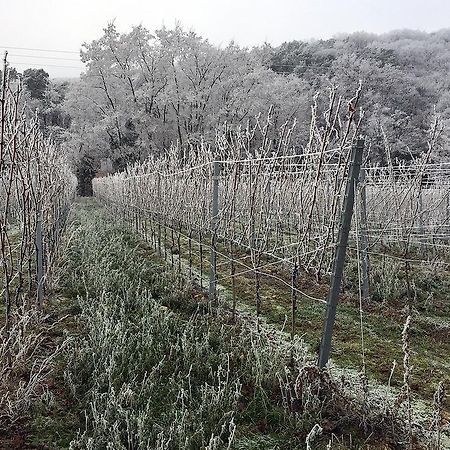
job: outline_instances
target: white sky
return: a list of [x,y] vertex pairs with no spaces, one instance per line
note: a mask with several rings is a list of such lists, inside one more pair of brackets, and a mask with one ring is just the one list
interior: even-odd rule
[[[20,47],[78,52],[82,43],[91,41],[102,35],[102,30],[108,22],[114,19],[119,31],[128,31],[132,25],[142,24],[151,31],[164,24],[170,27],[178,20],[185,28],[192,29],[216,44],[225,45],[232,39],[244,46],[258,45],[266,41],[275,45],[294,39],[328,38],[340,32],[366,31],[380,33],[396,29],[408,28],[433,31],[450,26],[450,0],[219,0],[5,0],[0,0],[0,52],[4,51],[5,47]],[[9,48],[10,61],[20,72],[28,67],[42,67],[54,77],[77,76],[83,68],[77,53],[60,53],[13,49]]]

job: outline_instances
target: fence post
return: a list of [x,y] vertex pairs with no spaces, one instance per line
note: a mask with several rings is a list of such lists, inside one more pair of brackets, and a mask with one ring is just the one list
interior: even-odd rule
[[352,152],[343,205],[334,262],[330,288],[327,300],[327,304],[322,337],[318,364],[320,369],[324,368],[328,361],[330,353],[332,336],[336,313],[337,302],[341,287],[346,251],[353,212],[355,191],[358,181],[364,146],[364,141],[361,137],[352,148]]
[[37,290],[37,300],[38,308],[41,309],[44,295],[44,269],[43,246],[43,241],[42,218],[42,211],[41,206],[39,203],[37,206],[36,234],[35,237],[36,259]]
[[211,305],[216,305],[217,297],[217,291],[216,287],[217,277],[216,267],[217,263],[217,230],[219,207],[219,189],[220,167],[220,163],[214,160],[213,165],[213,173],[212,206],[210,227],[211,229],[211,241],[210,262],[209,285],[209,300]]
[[365,168],[361,168],[360,175],[360,181],[361,185],[360,194],[360,226],[359,230],[360,234],[357,239],[360,239],[362,284],[362,298],[367,301],[370,297],[369,276],[369,263],[368,250],[369,244],[368,244],[367,221],[367,203],[366,180],[366,172]]

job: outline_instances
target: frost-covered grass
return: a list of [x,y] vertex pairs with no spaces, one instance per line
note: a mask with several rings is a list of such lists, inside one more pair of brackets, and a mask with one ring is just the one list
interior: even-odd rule
[[[401,332],[408,313],[404,262],[371,254],[371,289],[372,299],[363,303],[365,361],[362,356],[361,345],[358,269],[353,249],[348,255],[343,286],[343,294],[340,298],[333,338],[332,360],[342,367],[359,371],[364,364],[370,379],[381,384],[389,384],[400,389],[404,381],[400,363],[403,358]],[[413,352],[411,358],[413,367],[411,389],[414,396],[431,404],[435,392],[440,382],[449,385],[450,379],[449,363],[450,343],[450,309],[447,300],[450,284],[450,274],[440,263],[430,264],[422,263],[411,268],[411,301],[413,312],[411,339]],[[260,292],[262,300],[261,311],[263,318],[277,328],[289,329],[291,310],[290,274],[281,268],[272,266],[263,270],[270,276],[261,276]],[[297,312],[297,332],[313,351],[318,348],[322,332],[324,311],[324,305],[299,294]],[[192,268],[189,267],[189,244],[185,234],[180,240],[180,251],[177,247],[177,237],[175,231],[175,249],[171,243],[170,231],[168,229],[166,247],[161,253],[167,253],[167,264],[171,265],[172,255],[170,251],[174,251],[174,269],[178,270],[178,259],[180,253],[182,269],[187,278],[192,271],[195,279],[199,280],[200,259],[197,243],[192,244]],[[255,284],[254,273],[240,266],[238,261],[236,271],[245,273],[234,278],[238,308],[255,311]],[[232,301],[232,284],[229,259],[221,256],[229,252],[229,248],[219,241],[218,278],[222,306],[230,309]],[[329,277],[324,277],[318,281],[313,275],[301,272],[298,282],[299,288],[310,296],[320,299],[326,298],[329,287]],[[209,253],[206,238],[203,253],[203,286],[207,286]],[[235,259],[250,265],[250,256],[241,251],[235,254]],[[411,259],[432,258],[413,247],[411,251]],[[450,398],[446,397],[443,402],[447,415],[450,410]],[[448,260],[447,252],[443,252],[439,259]],[[393,360],[399,363],[391,375]],[[146,237],[151,241],[152,236],[149,229]],[[128,222],[128,226],[134,229],[135,223]],[[284,283],[274,278],[270,274],[283,279]],[[398,253],[399,249],[393,248],[394,253]],[[140,234],[145,235],[141,228]]]
[[48,376],[55,370],[55,362],[65,344],[50,340],[49,336],[53,334],[59,322],[41,314],[35,310],[29,310],[18,316],[13,316],[14,321],[6,334],[4,327],[0,329],[0,448],[3,448],[1,437],[20,425],[29,415],[31,407],[46,393]]
[[86,202],[78,205],[74,222],[69,230],[70,240],[62,282],[65,295],[77,302],[79,333],[66,357],[65,381],[81,411],[81,430],[71,443],[70,449],[305,449],[307,440],[312,448],[325,448],[332,441],[332,448],[377,448],[403,438],[403,421],[394,414],[391,405],[371,405],[364,401],[363,383],[351,389],[317,370],[310,360],[301,342],[297,340],[291,360],[291,346],[273,329],[263,326],[259,334],[252,320],[239,319],[237,323],[229,323],[229,319],[210,315],[204,297],[176,278],[139,239],[112,222],[94,203]]

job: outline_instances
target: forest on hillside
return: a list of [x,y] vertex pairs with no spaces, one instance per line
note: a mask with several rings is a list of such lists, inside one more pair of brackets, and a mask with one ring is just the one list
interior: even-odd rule
[[[311,116],[320,125],[325,125],[331,95],[341,98],[349,113],[353,108],[352,100],[361,85],[360,99],[357,105],[361,132],[365,135],[370,160],[385,166],[387,159],[410,160],[426,151],[429,131],[435,115],[439,116],[443,131],[440,136],[440,144],[432,156],[434,161],[448,161],[448,133],[445,126],[450,118],[449,68],[450,64],[450,30],[429,33],[405,30],[379,35],[360,32],[324,40],[286,42],[277,48],[266,44],[251,49],[243,48],[232,42],[220,48],[190,30],[164,28],[151,32],[141,25],[121,35],[111,23],[99,39],[83,45],[81,55],[87,69],[80,79],[69,83],[49,80],[44,71],[30,70],[24,72],[23,77],[31,97],[28,107],[39,114],[43,127],[63,142],[75,165],[88,174],[98,170],[100,158],[110,158],[116,170],[124,169],[127,164],[143,160],[150,154],[160,154],[174,145],[184,149],[212,143],[218,127],[243,128],[254,122],[259,115],[271,115],[271,136],[276,142],[276,130],[285,123],[295,121],[294,146],[299,154],[303,152],[310,138]],[[337,123],[333,131],[335,141],[339,140],[343,124]]]

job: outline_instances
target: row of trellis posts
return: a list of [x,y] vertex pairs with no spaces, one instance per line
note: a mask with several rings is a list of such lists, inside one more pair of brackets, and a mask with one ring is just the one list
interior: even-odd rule
[[[441,181],[447,177],[448,168],[428,166],[426,161],[418,160],[414,166],[407,167],[397,166],[389,169],[366,166],[361,169],[364,150],[364,139],[358,139],[351,149],[344,165],[330,170],[339,171],[343,183],[335,195],[342,195],[335,213],[330,208],[321,210],[321,214],[335,214],[328,222],[337,224],[334,243],[321,249],[333,248],[334,255],[326,258],[331,262],[326,271],[331,274],[331,282],[326,301],[318,300],[326,304],[325,316],[318,363],[321,368],[328,363],[338,298],[341,290],[346,252],[350,236],[353,211],[357,210],[356,238],[361,275],[360,284],[361,299],[369,299],[369,239],[390,242],[403,239],[396,229],[406,221],[404,228],[409,232],[413,224],[418,223],[415,239],[420,242],[426,234],[433,236],[448,222],[450,209],[448,186],[441,186]],[[188,218],[183,222],[185,214],[202,215],[201,221],[195,223],[199,230],[200,261],[202,260],[202,237],[209,236],[208,246],[210,251],[208,296],[211,306],[218,306],[217,281],[218,275],[217,264],[218,256],[230,259],[232,284],[235,279],[233,252],[229,258],[221,252],[217,246],[230,237],[228,228],[218,234],[218,229],[225,226],[222,221],[224,209],[230,210],[230,189],[233,190],[231,171],[225,168],[241,163],[255,160],[216,160],[207,158],[201,165],[191,161],[191,165],[180,169],[167,167],[167,173],[163,173],[166,166],[155,167],[152,162],[140,172],[127,173],[96,180],[94,187],[97,196],[116,207],[122,208],[124,214],[135,216],[137,226],[142,214],[156,224],[156,229],[152,228],[152,234],[158,253],[167,256],[166,245],[162,245],[162,241],[167,242],[166,236],[167,226],[172,232],[172,247],[174,243],[173,232],[178,233],[178,247],[180,251],[180,237],[183,224],[196,219]],[[423,219],[423,213],[416,214],[416,206],[411,205],[415,201],[422,206],[422,185],[424,171],[436,172],[437,181],[427,195],[427,202],[434,208],[440,208],[427,231]],[[164,196],[166,191],[176,187],[179,174],[193,173],[199,168],[206,169],[202,176],[210,181],[198,184],[204,192],[193,189],[193,196],[205,196],[205,201],[189,205],[189,196],[183,197],[183,190],[190,186],[192,179],[187,175],[174,190],[176,198]],[[299,290],[295,288],[299,265],[293,263],[291,284],[292,322],[292,337],[295,329],[296,295]],[[230,227],[243,226],[249,216],[242,213],[242,208],[248,208],[248,203],[239,203],[241,210],[237,219]],[[391,190],[396,181],[395,170],[407,175],[399,177],[400,188],[397,194]],[[189,243],[190,272],[192,278],[191,253],[192,227],[185,237]],[[252,270],[256,278],[263,273],[255,262]],[[256,241],[251,236],[248,240],[249,250]],[[258,278],[256,286],[257,318],[258,314]],[[181,255],[178,256],[178,268],[181,273]],[[234,314],[235,290],[233,285],[233,310]],[[437,190],[437,201],[433,196],[433,189]],[[166,220],[173,220],[172,227],[168,226]],[[370,212],[366,209],[370,197]],[[287,262],[292,259],[283,257],[283,261]],[[292,180],[288,172],[286,180]],[[368,220],[373,230],[368,229]],[[285,166],[277,166],[281,171]],[[175,219],[166,218],[168,214]],[[200,262],[200,281],[202,271]],[[323,195],[330,197],[324,190]],[[377,204],[378,197],[382,198]],[[381,181],[381,188],[377,185]],[[204,210],[210,208],[209,213]]]
[[[366,301],[370,298],[369,279],[369,250],[366,181],[366,169],[362,167],[362,160],[364,152],[364,140],[361,136],[352,147],[350,158],[342,208],[340,213],[339,224],[331,275],[330,286],[326,301],[326,307],[319,353],[318,364],[320,368],[324,368],[329,360],[333,330],[336,314],[336,310],[344,273],[344,266],[354,210],[355,201],[359,201],[358,207],[359,217],[358,216],[359,227],[356,238],[358,240],[359,260],[361,275],[361,298]],[[210,226],[211,232],[211,243],[209,285],[208,297],[211,303],[217,305],[217,272],[216,268],[217,260],[216,250],[217,246],[217,219],[219,212],[219,199],[220,162],[214,160],[213,165],[212,205]],[[419,234],[423,236],[426,232],[424,226],[421,212],[419,210]],[[418,205],[422,207],[422,187],[419,186]],[[292,285],[294,285],[298,274],[298,268],[294,267]],[[447,191],[447,220],[450,206],[450,197]],[[296,310],[295,301],[293,301],[292,321]],[[358,183],[362,184],[358,191]],[[422,172],[420,179],[424,178]]]
[[[354,207],[355,195],[360,173],[365,173],[360,171],[364,149],[364,141],[361,137],[352,148],[349,170],[345,191],[336,246],[329,293],[327,299],[326,312],[324,322],[318,363],[320,368],[324,368],[328,362],[331,349],[331,343],[338,299],[341,288],[346,253]],[[217,288],[216,284],[217,276],[217,223],[219,211],[219,196],[220,162],[213,161],[213,178],[211,224],[211,241],[209,287],[209,301],[217,307]],[[364,262],[363,266],[364,296],[369,297],[368,274],[367,238],[364,233],[362,249]],[[362,197],[362,204],[365,205],[365,192]],[[363,206],[363,217],[365,217],[365,206]]]
[[[355,193],[359,177],[364,147],[364,142],[361,137],[352,148],[350,154],[346,184],[340,217],[340,222],[333,264],[331,284],[326,304],[326,312],[319,361],[320,367],[324,367],[328,361],[331,345],[331,340],[335,318],[337,302],[342,280],[345,256],[349,235],[355,198]],[[210,252],[208,297],[212,307],[218,307],[217,278],[217,256],[219,213],[220,208],[219,201],[219,195],[222,161],[214,161],[211,163],[212,169],[211,202],[210,221],[209,227],[210,231]],[[161,255],[161,222],[157,219],[158,227],[156,242],[156,246]],[[161,180],[160,175],[156,173],[157,179],[156,184],[156,196],[161,197]],[[368,269],[367,264],[364,270],[365,274],[364,279],[368,280],[367,273]],[[94,187],[97,196],[101,198],[103,195]],[[294,325],[295,306],[293,301],[293,330]],[[136,226],[138,226],[138,216],[136,212]],[[178,263],[181,271],[181,256]],[[366,249],[363,244],[362,249],[362,255]],[[102,179],[98,179],[96,183],[102,183]],[[295,287],[291,293],[295,297]],[[368,292],[368,283],[365,284]],[[295,285],[295,278],[292,284]],[[366,291],[364,295],[369,295]],[[298,271],[298,267],[294,271]]]

